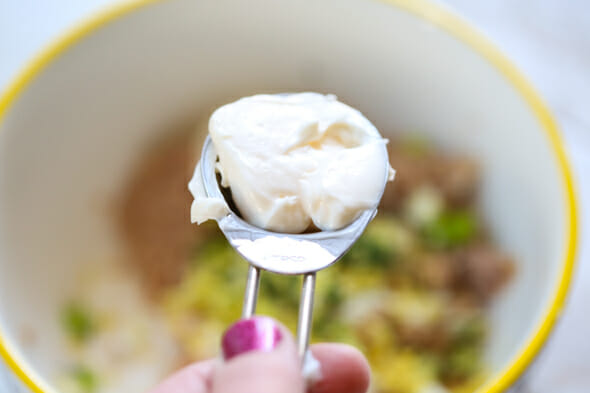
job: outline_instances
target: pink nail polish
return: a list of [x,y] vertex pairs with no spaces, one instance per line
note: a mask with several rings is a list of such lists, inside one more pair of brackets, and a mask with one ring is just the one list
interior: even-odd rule
[[240,320],[231,326],[225,333],[222,339],[222,348],[224,359],[228,360],[240,354],[251,351],[259,351],[268,352],[273,350],[282,339],[282,334],[276,323],[271,318],[265,317],[252,317],[252,318]]

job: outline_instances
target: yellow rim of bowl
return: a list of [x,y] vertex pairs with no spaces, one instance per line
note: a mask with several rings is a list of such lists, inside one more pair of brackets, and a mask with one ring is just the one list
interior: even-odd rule
[[[577,243],[577,213],[573,179],[561,137],[555,122],[540,97],[512,63],[492,44],[467,23],[442,7],[430,3],[426,0],[379,0],[385,3],[394,5],[428,21],[455,37],[476,51],[500,72],[514,87],[529,105],[548,137],[563,177],[566,208],[566,247],[563,258],[561,274],[557,283],[552,302],[547,309],[541,322],[527,341],[507,367],[494,375],[478,389],[476,393],[496,393],[504,391],[514,383],[535,357],[548,337],[563,308],[573,272]],[[0,100],[0,123],[8,109],[29,83],[49,64],[62,53],[90,33],[121,16],[147,5],[161,0],[138,0],[113,7],[79,24],[34,58],[20,75],[14,80]],[[14,354],[7,344],[0,331],[0,355],[25,386],[35,393],[48,393],[52,390]]]

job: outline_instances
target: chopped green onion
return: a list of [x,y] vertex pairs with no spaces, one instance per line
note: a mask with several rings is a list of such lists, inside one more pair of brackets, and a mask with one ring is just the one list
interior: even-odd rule
[[293,310],[297,310],[299,303],[299,295],[300,281],[297,276],[286,276],[265,271],[263,280],[261,280],[260,289],[261,296],[268,296],[271,298],[276,299],[286,307]]
[[345,299],[345,295],[343,294],[342,290],[337,282],[332,282],[328,289],[326,293],[324,302],[328,310],[334,310],[341,306],[341,305]]
[[87,366],[78,365],[71,370],[70,376],[75,383],[80,392],[87,393],[91,393],[95,392],[98,386],[98,379],[96,375]]
[[459,324],[457,331],[454,334],[453,342],[454,341],[456,345],[467,345],[478,346],[482,344],[487,334],[487,325],[485,319],[482,317],[474,317],[466,320]]
[[477,233],[477,220],[473,213],[466,211],[454,211],[443,213],[439,218],[424,228],[424,240],[430,247],[446,249],[465,244],[474,238]]
[[412,246],[413,240],[410,233],[395,219],[388,217],[374,220],[367,228],[365,232],[359,239],[345,256],[343,260],[343,265],[353,265],[385,269],[393,266],[398,255],[406,253]]
[[446,356],[441,365],[441,375],[443,379],[450,381],[460,381],[465,380],[472,376],[481,369],[481,349],[474,346],[464,346],[459,348],[455,348]]
[[83,342],[92,336],[95,330],[95,323],[89,311],[79,303],[70,303],[65,308],[62,313],[61,319],[62,325],[69,337],[76,342]]

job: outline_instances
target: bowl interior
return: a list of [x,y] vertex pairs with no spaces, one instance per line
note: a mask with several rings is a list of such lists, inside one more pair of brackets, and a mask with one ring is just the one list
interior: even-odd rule
[[[32,369],[49,376],[60,363],[62,352],[54,310],[74,283],[75,274],[84,266],[115,258],[120,254],[108,205],[144,148],[178,124],[198,123],[214,106],[254,93],[310,90],[336,94],[340,99],[361,110],[386,135],[407,131],[417,131],[447,149],[466,152],[480,158],[484,177],[481,206],[498,242],[518,260],[517,274],[507,290],[495,301],[492,311],[492,334],[486,355],[494,373],[507,366],[533,333],[553,296],[566,242],[564,184],[551,143],[532,109],[506,77],[466,44],[404,9],[377,1],[335,0],[308,2],[250,0],[246,2],[173,0],[142,7],[93,31],[58,56],[28,84],[5,113],[0,129],[0,325],[7,343]],[[25,346],[20,333],[24,327],[36,331],[36,346]]]

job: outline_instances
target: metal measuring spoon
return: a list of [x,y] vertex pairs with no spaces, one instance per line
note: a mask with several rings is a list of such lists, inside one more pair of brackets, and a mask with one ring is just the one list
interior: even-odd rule
[[[347,226],[339,230],[300,234],[277,233],[268,231],[249,224],[232,211],[217,221],[219,227],[233,248],[250,263],[241,318],[250,318],[255,312],[261,270],[288,275],[303,275],[303,283],[300,302],[297,331],[297,342],[299,354],[303,357],[308,349],[311,328],[316,272],[329,266],[341,258],[358,239],[377,212],[377,206],[363,212],[357,219]],[[204,189],[207,197],[225,200],[218,183],[216,173],[217,154],[209,135],[203,146],[200,165]],[[384,187],[379,198],[383,195]]]

